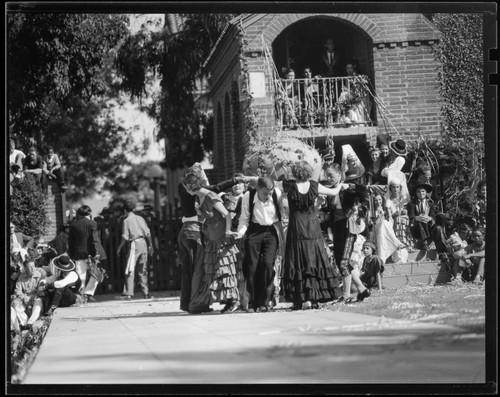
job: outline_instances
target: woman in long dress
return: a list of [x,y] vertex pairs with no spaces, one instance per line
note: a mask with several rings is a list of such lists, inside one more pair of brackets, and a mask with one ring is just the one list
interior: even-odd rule
[[335,188],[329,189],[310,179],[312,175],[312,168],[305,160],[295,163],[292,170],[295,180],[276,182],[276,186],[281,187],[287,195],[289,207],[289,221],[287,231],[283,278],[286,301],[293,301],[292,310],[298,310],[310,303],[313,308],[319,307],[319,302],[330,301],[341,295],[340,284],[341,276],[338,269],[329,259],[316,211],[315,202],[319,194],[330,196],[336,196],[341,190],[349,188],[349,184],[340,184]]
[[404,173],[400,171],[389,171],[388,176],[388,190],[386,194],[386,199],[388,203],[390,202],[394,224],[394,230],[396,235],[402,244],[408,247],[411,247],[411,233],[409,227],[409,220],[407,204],[410,202],[410,197],[406,181],[406,177]]
[[373,238],[379,257],[383,260],[384,264],[390,256],[397,252],[398,248],[402,247],[402,244],[396,236],[393,228],[392,209],[391,205],[387,206],[385,197],[377,192],[373,198],[374,206],[370,211],[369,221],[373,228]]
[[238,250],[234,240],[235,233],[231,231],[232,220],[231,215],[224,206],[220,197],[215,193],[203,187],[204,182],[198,168],[192,167],[185,175],[183,183],[188,193],[197,195],[200,201],[199,210],[205,219],[203,230],[205,238],[204,264],[205,272],[204,282],[198,291],[199,295],[210,294],[213,302],[225,303],[225,307],[220,312],[235,312],[238,308],[240,299],[235,267]]

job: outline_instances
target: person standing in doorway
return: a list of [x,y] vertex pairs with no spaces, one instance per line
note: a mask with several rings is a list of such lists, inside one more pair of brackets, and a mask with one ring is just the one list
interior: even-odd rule
[[139,277],[139,284],[145,299],[151,298],[148,287],[148,268],[147,270],[148,255],[153,255],[154,251],[150,230],[147,225],[146,221],[140,216],[133,213],[136,203],[132,200],[126,200],[124,207],[126,215],[122,222],[122,231],[121,240],[117,252],[119,256],[123,247],[127,245],[127,261],[125,273],[126,279],[123,291],[121,298],[129,300],[134,296],[134,288],[135,276],[136,270]]

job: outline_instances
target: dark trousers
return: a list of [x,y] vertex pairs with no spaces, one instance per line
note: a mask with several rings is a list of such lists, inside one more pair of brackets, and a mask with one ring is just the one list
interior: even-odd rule
[[60,307],[69,307],[76,303],[76,298],[77,294],[69,287],[63,287],[65,288],[56,289],[48,291],[44,299],[43,298],[44,306],[45,311],[51,307],[55,308]]
[[64,183],[64,173],[61,167],[58,169],[52,172],[56,177],[59,184],[59,185],[63,185]]
[[249,299],[249,307],[257,308],[268,304],[272,296],[273,291],[274,265],[278,244],[278,240],[277,233],[274,226],[266,227],[254,227],[250,226],[247,233],[247,237],[245,241],[245,256],[243,270],[246,282]]
[[334,237],[334,255],[337,266],[339,266],[341,263],[344,251],[346,240],[348,236],[347,219],[348,218],[344,218],[333,223],[332,226],[332,230]]
[[179,257],[181,264],[181,289],[180,306],[181,310],[188,311],[192,291],[192,282],[195,269],[196,257],[198,255],[203,255],[203,247],[201,243],[201,236],[196,240],[187,237],[185,231],[192,229],[194,227],[192,223],[184,223],[178,237]]

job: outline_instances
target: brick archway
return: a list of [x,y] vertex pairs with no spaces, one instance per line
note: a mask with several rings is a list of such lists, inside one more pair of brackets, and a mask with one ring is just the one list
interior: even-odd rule
[[276,38],[286,29],[290,27],[294,23],[314,18],[331,19],[348,25],[354,28],[372,42],[376,42],[381,35],[381,31],[373,21],[365,15],[352,13],[353,14],[274,14],[273,18],[262,32],[263,37],[267,45],[271,45]]

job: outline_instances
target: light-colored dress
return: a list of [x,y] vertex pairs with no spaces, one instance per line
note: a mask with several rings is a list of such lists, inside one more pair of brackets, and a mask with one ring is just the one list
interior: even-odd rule
[[392,215],[384,213],[383,209],[380,208],[375,210],[375,218],[373,229],[373,236],[377,255],[381,258],[384,263],[392,255],[397,251],[401,243],[394,233]]

